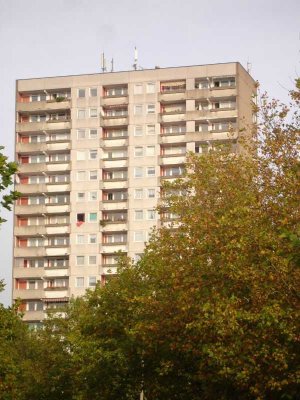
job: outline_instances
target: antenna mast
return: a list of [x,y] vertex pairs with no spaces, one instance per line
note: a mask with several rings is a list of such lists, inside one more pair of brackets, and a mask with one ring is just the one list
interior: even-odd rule
[[136,46],[134,49],[134,62],[133,66],[134,70],[137,70],[138,64],[138,52]]
[[106,61],[104,53],[105,52],[101,53],[101,67],[102,73],[106,72]]

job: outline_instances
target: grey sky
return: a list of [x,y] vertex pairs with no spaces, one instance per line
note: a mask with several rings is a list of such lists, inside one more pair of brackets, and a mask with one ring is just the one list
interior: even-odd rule
[[[0,144],[5,146],[5,153],[13,159],[14,135],[14,119],[15,80],[21,78],[88,73],[94,73],[100,70],[100,52],[105,51],[107,59],[114,57],[115,70],[129,70],[133,62],[133,47],[137,46],[139,53],[139,64],[145,68],[151,68],[157,65],[161,67],[239,61],[245,66],[248,60],[252,65],[251,75],[259,80],[264,90],[268,90],[271,96],[287,100],[287,89],[291,88],[293,79],[300,74],[300,2],[296,0],[213,0],[67,0],[0,0]],[[5,213],[8,222],[1,227],[0,236],[0,278],[4,278],[7,284],[6,291],[0,295],[0,301],[7,305],[11,300],[12,232],[12,215]]]

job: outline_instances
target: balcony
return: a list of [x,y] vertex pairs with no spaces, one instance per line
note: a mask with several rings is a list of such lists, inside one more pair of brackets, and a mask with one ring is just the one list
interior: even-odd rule
[[24,194],[40,194],[49,192],[53,193],[68,192],[70,191],[70,184],[68,183],[52,183],[54,184],[46,183],[42,184],[16,184],[15,189],[21,193]]
[[45,314],[44,311],[25,311],[24,315],[22,319],[22,320],[27,322],[32,321],[41,321],[45,318]]
[[116,265],[103,265],[102,268],[102,274],[105,275],[116,275],[118,272],[118,266]]
[[44,290],[42,289],[14,289],[13,292],[13,299],[22,298],[22,300],[33,299],[40,299],[42,298],[44,294]]
[[44,247],[15,247],[14,250],[14,257],[26,257],[24,258],[31,257],[42,257],[46,256],[46,251]]
[[205,119],[217,119],[236,118],[237,116],[237,109],[231,108],[233,109],[215,109],[199,110],[187,111],[187,112],[186,116],[187,120],[192,120],[199,121]]
[[100,105],[105,107],[106,106],[126,105],[128,104],[128,97],[127,92],[126,90],[126,94],[110,96],[106,96],[101,98],[100,101]]
[[45,303],[53,301],[58,299],[66,299],[62,301],[68,301],[69,293],[69,289],[65,287],[64,290],[45,290],[43,293],[42,299]]
[[17,143],[16,146],[16,152],[19,153],[38,153],[50,151],[54,151],[70,150],[71,146],[69,141],[63,141],[54,143],[50,142],[28,143]]
[[31,163],[27,163],[19,164],[18,171],[20,173],[26,174],[27,173],[35,173],[52,172],[56,172],[69,171],[70,169],[70,161],[63,161],[61,162],[51,162]]
[[19,267],[15,267],[14,266],[13,271],[14,278],[32,278],[32,279],[36,278],[40,278],[44,276],[44,268],[29,268]]
[[101,125],[104,127],[126,126],[127,126],[129,122],[129,119],[127,115],[125,116],[102,116],[101,119]]
[[184,163],[186,159],[186,155],[184,154],[177,154],[179,155],[173,154],[175,155],[163,155],[159,156],[158,161],[159,165],[169,165],[180,164]]
[[58,111],[67,110],[71,108],[71,101],[70,99],[66,99],[61,101],[51,100],[44,101],[24,102],[17,102],[17,105],[16,110],[22,112],[30,112],[51,111]]
[[52,278],[59,278],[59,277],[63,278],[67,278],[68,276],[68,266],[63,266],[65,267],[59,267],[59,269],[54,267],[51,267],[45,268],[44,273],[44,277],[47,278],[51,277]]
[[19,132],[35,132],[53,130],[57,131],[60,130],[70,130],[71,128],[71,119],[67,119],[63,120],[52,120],[40,122],[20,122],[16,124],[16,131]]

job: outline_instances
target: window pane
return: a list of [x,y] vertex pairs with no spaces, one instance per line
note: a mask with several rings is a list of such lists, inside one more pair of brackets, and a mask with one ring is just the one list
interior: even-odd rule
[[142,126],[138,125],[140,126],[135,126],[134,131],[134,136],[142,136],[143,134],[143,130]]
[[89,220],[90,222],[94,222],[97,221],[97,213],[89,213]]
[[143,197],[143,189],[135,189],[134,196],[135,199],[142,199]]
[[90,91],[90,96],[92,97],[96,97],[97,95],[97,88],[91,88]]
[[89,256],[89,265],[95,265],[97,262],[97,256],[93,255],[94,256]]
[[146,89],[147,93],[154,93],[155,91],[155,83],[151,82],[149,83],[147,83]]
[[134,94],[142,94],[143,92],[143,85],[141,84],[135,84],[134,87]]
[[79,265],[84,265],[84,256],[77,256],[76,259],[76,264]]
[[85,96],[85,89],[78,89],[78,97],[80,98],[84,98]]
[[77,132],[77,138],[80,139],[84,139],[85,137],[85,130],[83,129],[78,129]]

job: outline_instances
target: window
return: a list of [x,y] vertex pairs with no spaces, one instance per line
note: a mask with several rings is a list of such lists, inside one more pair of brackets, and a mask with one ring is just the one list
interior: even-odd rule
[[146,92],[149,93],[155,93],[155,83],[153,82],[149,82],[148,84],[147,82],[146,88]]
[[95,212],[91,213],[89,213],[89,222],[97,222],[97,213]]
[[85,109],[78,109],[77,113],[78,119],[85,119]]
[[135,210],[135,215],[134,213],[135,217],[135,220],[142,220],[143,218],[143,210]]
[[147,146],[146,149],[146,156],[154,156],[155,154],[155,146]]
[[147,135],[154,135],[155,133],[155,125],[147,125]]
[[96,277],[94,276],[90,276],[89,279],[88,283],[89,287],[95,287],[97,282],[96,281]]
[[138,125],[139,126],[135,126],[134,129],[134,136],[142,136],[143,134],[143,130],[142,126]]
[[85,151],[77,151],[77,161],[81,161],[85,160],[86,156],[85,158]]
[[155,104],[148,104],[147,107],[147,114],[154,114],[155,112]]
[[143,231],[135,231],[134,234],[134,242],[143,242]]
[[77,132],[77,139],[85,139],[86,135],[86,133],[84,129],[78,129]]
[[150,220],[155,220],[156,218],[155,214],[155,210],[147,210],[147,219]]
[[97,97],[97,88],[90,88],[90,96],[93,97]]
[[203,89],[208,89],[209,87],[209,81],[208,79],[206,80],[202,80],[196,83],[196,88]]
[[41,155],[34,155],[30,156],[30,162],[31,164],[36,163],[42,163],[46,161],[46,159],[45,155],[39,154]]
[[143,106],[140,104],[136,105],[134,107],[134,114],[137,115],[142,115],[143,111]]
[[208,130],[208,123],[199,123],[198,127],[196,127],[196,131],[197,130],[200,132],[208,132],[209,128]]
[[84,277],[76,277],[76,287],[82,288],[83,286],[84,288]]
[[134,150],[134,156],[137,157],[142,157],[143,155],[143,147],[141,146],[137,146],[139,147],[135,147]]
[[77,235],[77,244],[84,244],[85,242],[85,235],[79,234],[81,235]]
[[89,177],[90,175],[90,180],[97,180],[97,171],[95,170],[91,171],[90,170]]
[[97,139],[98,135],[97,129],[90,129],[89,134],[90,139]]
[[143,84],[141,83],[139,84],[135,84],[134,87],[134,94],[142,94],[143,92]]
[[91,150],[89,152],[89,158],[90,160],[94,160],[97,159],[97,150],[95,149]]
[[150,177],[155,176],[155,167],[153,166],[149,166],[151,167],[147,167],[147,176]]
[[80,266],[84,265],[85,259],[85,257],[80,255],[81,256],[77,256],[76,259],[76,265]]
[[89,244],[96,244],[97,240],[97,235],[95,234],[90,234],[89,237]]
[[155,198],[155,189],[153,188],[148,188],[147,191],[147,197],[150,198]]
[[86,179],[86,171],[77,171],[77,181],[85,181]]
[[77,213],[77,222],[85,222],[85,214],[83,213]]
[[141,167],[134,167],[134,176],[135,178],[139,178],[143,176],[143,168]]
[[89,265],[96,265],[97,263],[97,257],[96,255],[92,255],[90,256],[89,257]]
[[89,201],[97,201],[98,198],[97,193],[98,192],[93,191],[91,192],[89,192]]
[[89,111],[89,113],[91,118],[94,118],[98,117],[98,113],[96,108],[91,108]]
[[78,192],[77,195],[77,201],[84,201],[85,199],[85,193],[83,192]]
[[143,197],[143,189],[141,188],[137,188],[139,189],[135,189],[134,194],[134,198],[137,199],[142,199]]
[[78,90],[78,97],[80,98],[84,98],[85,96],[85,89],[81,89],[83,88],[79,89]]
[[37,175],[35,176],[29,176],[28,183],[30,184],[45,183],[45,176],[41,175]]

